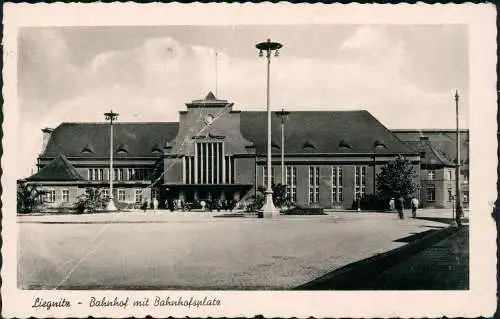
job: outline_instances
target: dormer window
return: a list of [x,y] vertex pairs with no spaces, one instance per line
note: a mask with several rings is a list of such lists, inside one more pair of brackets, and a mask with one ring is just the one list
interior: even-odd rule
[[161,147],[157,144],[155,144],[152,148],[151,152],[154,153],[161,153],[162,151]]
[[129,150],[127,145],[125,144],[121,144],[117,149],[117,153],[120,154],[124,154],[129,153]]
[[303,144],[303,149],[306,150],[315,150],[316,148],[315,144],[310,141],[305,141]]
[[378,140],[377,139],[374,143],[374,148],[377,149],[387,149],[386,145],[382,142]]
[[344,140],[342,140],[339,144],[339,149],[342,150],[346,150],[351,149],[351,146]]
[[92,147],[88,144],[87,144],[82,148],[81,153],[93,153],[93,147]]

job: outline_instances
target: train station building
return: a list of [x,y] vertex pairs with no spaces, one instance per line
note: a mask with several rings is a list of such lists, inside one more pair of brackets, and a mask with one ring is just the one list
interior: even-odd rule
[[[109,169],[110,145],[110,123],[62,123],[54,129],[44,129],[43,148],[38,158],[38,172],[24,180],[29,183],[35,183],[47,191],[47,204],[59,207],[71,206],[87,187],[99,187],[106,193],[109,186],[109,173],[113,174],[114,197],[117,202],[132,204],[157,198],[162,208],[167,198],[191,202],[199,200],[232,199],[243,204],[255,192],[256,188],[266,184],[267,116],[266,111],[239,111],[230,101],[218,99],[210,92],[205,98],[186,103],[185,110],[180,111],[179,122],[128,123],[119,121],[114,124],[113,173]],[[285,182],[292,202],[301,205],[316,205],[326,208],[350,208],[355,200],[376,193],[376,175],[384,165],[401,155],[410,160],[417,173],[416,180],[420,186],[418,195],[429,206],[448,207],[449,178],[454,172],[454,164],[445,153],[441,154],[432,139],[421,138],[421,131],[392,132],[366,110],[350,111],[291,111],[284,121],[284,146],[281,142],[282,119],[274,113],[272,120],[272,181],[278,183]],[[284,153],[284,176],[282,176],[281,157],[282,149]],[[434,170],[434,181],[428,181],[429,172]],[[436,190],[432,198],[429,192],[433,183]]]

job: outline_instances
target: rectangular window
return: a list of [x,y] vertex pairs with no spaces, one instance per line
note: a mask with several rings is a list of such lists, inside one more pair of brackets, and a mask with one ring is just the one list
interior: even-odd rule
[[102,190],[102,198],[106,199],[109,198],[109,189],[105,188],[103,189]]
[[63,190],[62,191],[62,201],[66,203],[69,202],[69,190],[65,189]]
[[56,200],[56,194],[55,190],[46,190],[45,197],[46,202],[49,203],[54,203]]
[[463,194],[463,201],[464,203],[468,203],[469,201],[469,191],[464,191]]
[[[192,183],[203,184],[216,184],[231,183],[233,177],[231,176],[232,164],[232,158],[224,155],[223,146],[223,142],[197,142],[195,145],[195,157],[186,157],[185,166],[185,172],[186,180]],[[225,174],[225,181],[223,177]]]
[[453,200],[453,195],[452,188],[448,188],[447,190],[448,194],[448,202],[454,201]]
[[354,185],[355,197],[354,195],[355,200],[358,200],[364,197],[366,192],[366,167],[364,166],[355,166],[355,172]]
[[152,199],[156,199],[159,200],[159,193],[158,189],[152,189],[152,194],[151,192]]
[[427,188],[427,201],[430,202],[434,202],[435,200],[435,186],[433,185],[428,185]]
[[135,192],[135,202],[138,203],[142,203],[143,200],[143,196],[142,189],[136,189]]
[[225,181],[226,184],[233,184],[234,182],[234,158],[231,156],[225,156]]
[[343,202],[343,172],[342,167],[338,166],[333,166],[332,169],[332,204],[339,204]]
[[453,170],[449,169],[451,170],[448,170],[448,178],[449,180],[453,180]]
[[309,203],[319,203],[320,192],[319,185],[319,167],[317,166],[309,166]]
[[463,182],[464,184],[468,184],[469,179],[468,175],[465,175],[465,174],[461,177],[463,178]]
[[190,162],[191,157],[187,156],[185,156],[183,160],[184,160],[184,183],[187,184],[191,184],[191,178],[190,180],[191,170],[191,160]]
[[88,168],[88,179],[90,180],[94,180],[94,169],[90,168],[89,170]]
[[113,180],[120,181],[124,180],[124,169],[122,168],[114,168],[114,171]]
[[297,199],[297,167],[291,166],[286,166],[285,177],[287,188],[287,197],[289,197],[290,201],[294,203],[296,203]]
[[434,170],[429,170],[428,173],[428,180],[435,180],[435,178],[436,174]]
[[123,189],[118,189],[118,201],[123,202],[126,200],[125,190]]

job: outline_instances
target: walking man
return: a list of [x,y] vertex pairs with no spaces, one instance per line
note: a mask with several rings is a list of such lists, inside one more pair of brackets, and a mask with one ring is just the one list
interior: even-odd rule
[[413,197],[411,201],[412,211],[412,217],[415,218],[416,218],[417,214],[417,210],[419,205],[419,202],[417,198],[415,197]]
[[395,199],[393,198],[391,198],[389,202],[389,207],[391,211],[394,211],[395,209]]
[[404,219],[404,199],[401,195],[396,202],[396,206],[398,213],[398,215],[400,219]]

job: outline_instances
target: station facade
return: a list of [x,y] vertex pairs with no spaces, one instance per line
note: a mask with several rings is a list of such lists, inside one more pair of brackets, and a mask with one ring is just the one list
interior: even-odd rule
[[[267,115],[265,111],[241,111],[233,109],[233,103],[218,99],[210,92],[206,97],[186,104],[186,109],[180,112],[179,122],[128,123],[118,122],[114,124],[113,196],[118,203],[134,204],[157,198],[163,208],[167,199],[188,202],[203,200],[230,199],[243,204],[261,186],[266,185]],[[416,182],[422,184],[422,159],[429,151],[403,141],[368,112],[360,111],[306,111],[290,112],[284,123],[284,146],[281,143],[281,120],[275,113],[272,117],[272,182],[286,184],[291,200],[298,205],[314,205],[326,208],[350,208],[355,200],[376,192],[376,176],[384,165],[401,155],[410,160],[417,173]],[[38,160],[38,172],[24,180],[30,183],[35,183],[48,192],[48,206],[70,207],[88,187],[99,187],[106,194],[109,184],[109,167],[110,123],[63,123],[54,129],[44,129],[44,145]],[[434,202],[428,202],[431,206],[444,207],[447,202],[436,195]],[[440,163],[440,169],[454,169],[450,162]],[[282,179],[281,154],[284,147],[284,174]],[[420,186],[420,196],[424,195]]]

